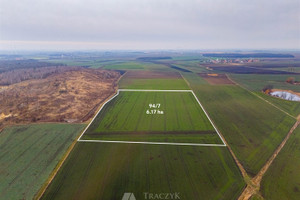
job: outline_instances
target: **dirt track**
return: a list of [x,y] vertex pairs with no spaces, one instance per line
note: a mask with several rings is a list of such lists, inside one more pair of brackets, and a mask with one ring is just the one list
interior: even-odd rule
[[[270,166],[281,150],[282,149],[292,133],[298,126],[300,122],[300,114],[297,118],[284,111],[280,108],[271,103],[258,95],[247,89],[242,86],[234,81],[229,77],[227,78],[229,79],[237,85],[253,94],[267,103],[273,106],[289,116],[298,120],[296,122],[290,130],[285,138],[275,151],[270,158],[256,176],[250,180],[249,181],[249,177],[246,172],[242,173],[247,184],[246,188],[244,190],[238,199],[239,200],[247,200],[251,198],[254,194],[260,196],[259,189],[260,191],[260,184],[263,176]],[[235,156],[234,155],[229,146],[228,146],[230,151],[233,156],[234,158]],[[243,170],[243,166],[239,166],[239,163],[238,165],[240,169],[242,168]],[[236,162],[238,162],[239,161],[235,158]]]
[[293,132],[298,126],[300,122],[299,119],[290,130],[285,138],[279,146],[275,151],[268,161],[267,161],[263,167],[255,177],[251,179],[247,186],[241,195],[240,194],[239,200],[247,200],[251,198],[254,194],[258,194],[259,196],[260,184],[262,179],[264,175],[274,160],[282,149]]

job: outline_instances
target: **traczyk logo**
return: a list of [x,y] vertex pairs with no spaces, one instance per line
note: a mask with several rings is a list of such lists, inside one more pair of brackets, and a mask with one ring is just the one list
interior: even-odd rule
[[124,193],[122,200],[136,200],[136,199],[133,193]]
[[179,193],[178,192],[174,193],[149,193],[145,192],[144,195],[145,199],[148,200],[169,200],[180,199]]

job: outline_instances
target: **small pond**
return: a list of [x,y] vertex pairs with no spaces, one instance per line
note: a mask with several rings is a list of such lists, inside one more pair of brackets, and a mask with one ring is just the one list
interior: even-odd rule
[[275,92],[271,92],[270,95],[276,97],[281,98],[286,100],[295,101],[300,101],[300,96],[297,95],[286,91],[273,91]]

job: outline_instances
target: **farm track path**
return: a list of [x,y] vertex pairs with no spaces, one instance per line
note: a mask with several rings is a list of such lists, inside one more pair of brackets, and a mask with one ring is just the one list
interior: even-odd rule
[[[298,126],[300,123],[300,115],[297,117],[293,116],[260,96],[249,90],[233,80],[226,74],[229,80],[230,80],[238,86],[246,90],[257,97],[276,108],[287,115],[297,120],[286,136],[281,143],[277,148],[269,159],[261,169],[257,175],[251,179],[250,180],[248,175],[244,176],[243,171],[242,173],[247,184],[246,188],[244,190],[238,199],[239,200],[248,200],[255,194],[259,196],[263,199],[263,198],[260,194],[259,189],[260,191],[260,184],[263,177],[279,153],[285,145],[287,141],[290,137],[291,135]],[[228,148],[230,148],[229,145]]]
[[275,151],[272,155],[259,172],[255,177],[250,180],[245,189],[238,199],[239,200],[247,200],[251,198],[254,194],[258,194],[259,196],[260,184],[262,179],[264,175],[267,171],[270,166],[285,145],[287,141],[290,137],[291,135],[298,126],[300,122],[299,119],[297,121],[290,130],[287,135]]

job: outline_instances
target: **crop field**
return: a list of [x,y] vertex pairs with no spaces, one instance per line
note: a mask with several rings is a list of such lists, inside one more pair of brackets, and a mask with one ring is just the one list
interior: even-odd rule
[[144,192],[155,193],[179,193],[180,199],[236,199],[245,185],[240,174],[238,169],[228,151],[223,147],[202,147],[180,146],[156,145],[130,144],[78,143],[75,147],[57,175],[44,194],[42,199],[115,199],[122,199],[124,192],[133,192],[137,199],[144,199]]
[[235,75],[230,75],[230,77],[243,86],[252,91],[262,91],[263,88],[267,85],[271,85],[275,88],[279,89],[292,90],[296,92],[300,92],[300,88],[299,85],[293,85],[285,82],[290,77],[294,77],[296,81],[300,81],[300,75],[239,75],[233,74]]
[[176,65],[180,67],[183,67],[195,73],[206,73],[211,72],[205,68],[207,67],[202,66],[200,61],[198,60],[196,61],[176,61]]
[[270,199],[275,200],[287,199],[292,200],[300,199],[300,175],[299,171],[300,161],[300,147],[299,149],[300,141],[300,128],[298,127],[288,140],[285,146],[274,161],[267,172],[263,178],[261,186],[261,192],[266,200]]
[[[290,77],[294,77],[296,81],[300,81],[300,75],[296,73],[298,64],[286,59],[280,62],[272,59],[220,58],[204,57],[199,53],[194,52],[187,56],[176,52],[170,54],[142,53],[135,52],[132,57],[128,51],[121,55],[108,56],[100,59],[96,56],[82,59],[72,59],[73,55],[62,64],[77,64],[83,66],[117,71],[123,76],[113,85],[117,94],[103,104],[99,111],[82,133],[64,163],[59,159],[84,125],[59,125],[65,126],[63,134],[53,123],[51,130],[44,125],[29,126],[24,130],[14,127],[3,131],[0,135],[0,177],[6,181],[0,183],[0,199],[23,198],[32,198],[44,183],[57,162],[62,163],[61,167],[42,195],[41,199],[122,199],[124,193],[133,193],[136,199],[145,199],[145,193],[176,193],[183,199],[236,199],[249,195],[250,199],[260,199],[260,195],[267,199],[300,199],[299,155],[300,127],[292,133],[291,129],[295,123],[300,112],[300,103],[283,100],[269,96],[262,92],[263,87],[271,85],[275,88],[300,92],[299,85],[290,84],[285,81]],[[262,167],[266,165],[288,133],[292,134],[286,145],[278,155],[266,173]],[[17,195],[7,191],[16,191],[22,188],[22,193]],[[14,153],[9,157],[3,157],[10,149]],[[18,135],[24,132],[31,132],[29,137]],[[28,168],[38,162],[38,166]],[[33,180],[37,180],[38,184],[34,185]],[[256,177],[263,177],[262,182]],[[48,136],[51,131],[55,133]],[[14,144],[12,138],[17,140]]]
[[207,73],[201,73],[197,74],[199,75],[209,83],[209,84],[214,85],[234,85],[234,83],[230,80],[228,78],[225,74],[221,74]]
[[187,73],[183,74],[190,83],[192,88],[216,125],[225,138],[240,161],[248,172],[253,175],[257,173],[286,135],[295,122],[295,119],[285,114],[271,105],[265,102],[241,87],[233,85],[225,85],[227,86],[201,84],[201,77]]
[[271,103],[276,106],[280,108],[291,115],[295,117],[297,117],[300,113],[300,102],[295,101],[291,101],[285,100],[268,95],[262,92],[255,92],[255,93]]
[[170,71],[171,72],[149,71],[128,71],[122,78],[119,83],[119,87],[123,89],[173,89],[180,90],[189,89],[188,85],[186,83],[179,73]]
[[162,65],[156,64],[147,63],[137,62],[123,62],[125,63],[115,64],[109,64],[102,67],[103,69],[120,70],[166,70],[166,67]]
[[278,75],[287,75],[285,74],[293,75],[297,75],[296,73],[287,71],[275,70],[277,69],[271,70],[270,68],[266,69],[253,66],[235,66],[230,65],[226,66],[212,66],[211,68],[217,71],[220,71],[225,73],[244,74],[259,74]]
[[82,139],[95,139],[121,141],[127,140],[128,141],[175,142],[209,143],[218,144],[223,144],[214,128],[191,92],[187,91],[183,92],[149,91],[120,91],[118,96],[111,101],[103,108],[83,136]]
[[77,136],[84,126],[80,124],[40,124],[38,125],[23,125],[10,127],[3,130],[0,134],[0,195],[0,199],[32,199],[44,183],[72,142]]

